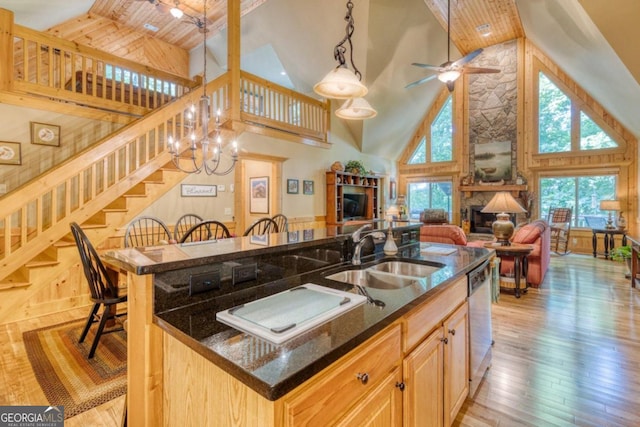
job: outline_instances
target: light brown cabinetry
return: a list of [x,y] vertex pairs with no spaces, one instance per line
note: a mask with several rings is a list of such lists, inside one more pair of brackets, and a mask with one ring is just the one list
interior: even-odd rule
[[379,218],[379,197],[380,177],[370,176],[360,176],[344,172],[332,171],[326,171],[326,195],[327,201],[326,205],[327,215],[326,221],[328,225],[338,225],[344,223],[345,219],[344,214],[344,202],[345,194],[362,194],[366,195],[366,207],[364,213],[364,219],[375,219]]
[[269,401],[193,350],[164,332],[163,390],[164,412],[162,425],[184,425],[213,426],[242,425],[260,427],[331,426],[450,426],[468,393],[468,362],[466,277],[462,277],[398,320],[277,401]]
[[395,385],[400,382],[399,368],[401,360],[401,327],[397,325],[385,331],[345,357],[307,384],[295,390],[283,399],[284,426],[324,426],[344,423],[348,420],[362,420],[370,416],[363,408],[373,406],[372,401],[379,402],[388,407],[376,414],[379,422],[385,420],[392,424],[384,422],[375,425],[399,425],[392,420],[401,413],[401,392]]
[[[403,360],[403,381],[405,385],[403,406],[405,426],[450,426],[467,396],[469,391],[468,374],[468,306],[465,300],[466,294],[466,278],[461,278],[449,288],[404,318],[405,334],[405,351],[412,349]],[[436,329],[424,339],[424,334],[432,330],[435,325]]]

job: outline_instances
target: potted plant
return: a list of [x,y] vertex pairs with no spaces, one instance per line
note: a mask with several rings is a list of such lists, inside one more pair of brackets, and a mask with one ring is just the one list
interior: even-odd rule
[[610,256],[613,261],[620,262],[625,262],[627,266],[628,272],[625,276],[630,278],[631,272],[631,264],[632,250],[630,245],[625,245],[623,246],[617,247],[611,250]]
[[356,160],[350,160],[345,166],[345,171],[356,175],[366,175],[367,171],[363,164],[360,161]]

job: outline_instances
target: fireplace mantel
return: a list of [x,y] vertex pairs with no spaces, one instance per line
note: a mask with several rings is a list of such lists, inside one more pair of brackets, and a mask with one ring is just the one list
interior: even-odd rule
[[519,197],[519,192],[523,191],[527,191],[527,185],[520,185],[514,184],[512,185],[466,185],[460,186],[460,191],[464,192],[467,198],[471,197],[473,192],[494,192],[509,191],[515,197]]

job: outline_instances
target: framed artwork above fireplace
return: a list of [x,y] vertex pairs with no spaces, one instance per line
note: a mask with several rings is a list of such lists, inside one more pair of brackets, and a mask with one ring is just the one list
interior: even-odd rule
[[499,141],[480,144],[475,144],[474,149],[474,177],[476,181],[495,182],[503,180],[508,181],[512,179],[512,145],[510,141]]

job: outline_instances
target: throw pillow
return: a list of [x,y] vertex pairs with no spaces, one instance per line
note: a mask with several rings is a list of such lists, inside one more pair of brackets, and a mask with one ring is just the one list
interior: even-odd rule
[[513,237],[512,240],[515,243],[531,244],[535,242],[541,234],[543,230],[539,225],[535,224],[529,224],[524,226],[518,230]]

